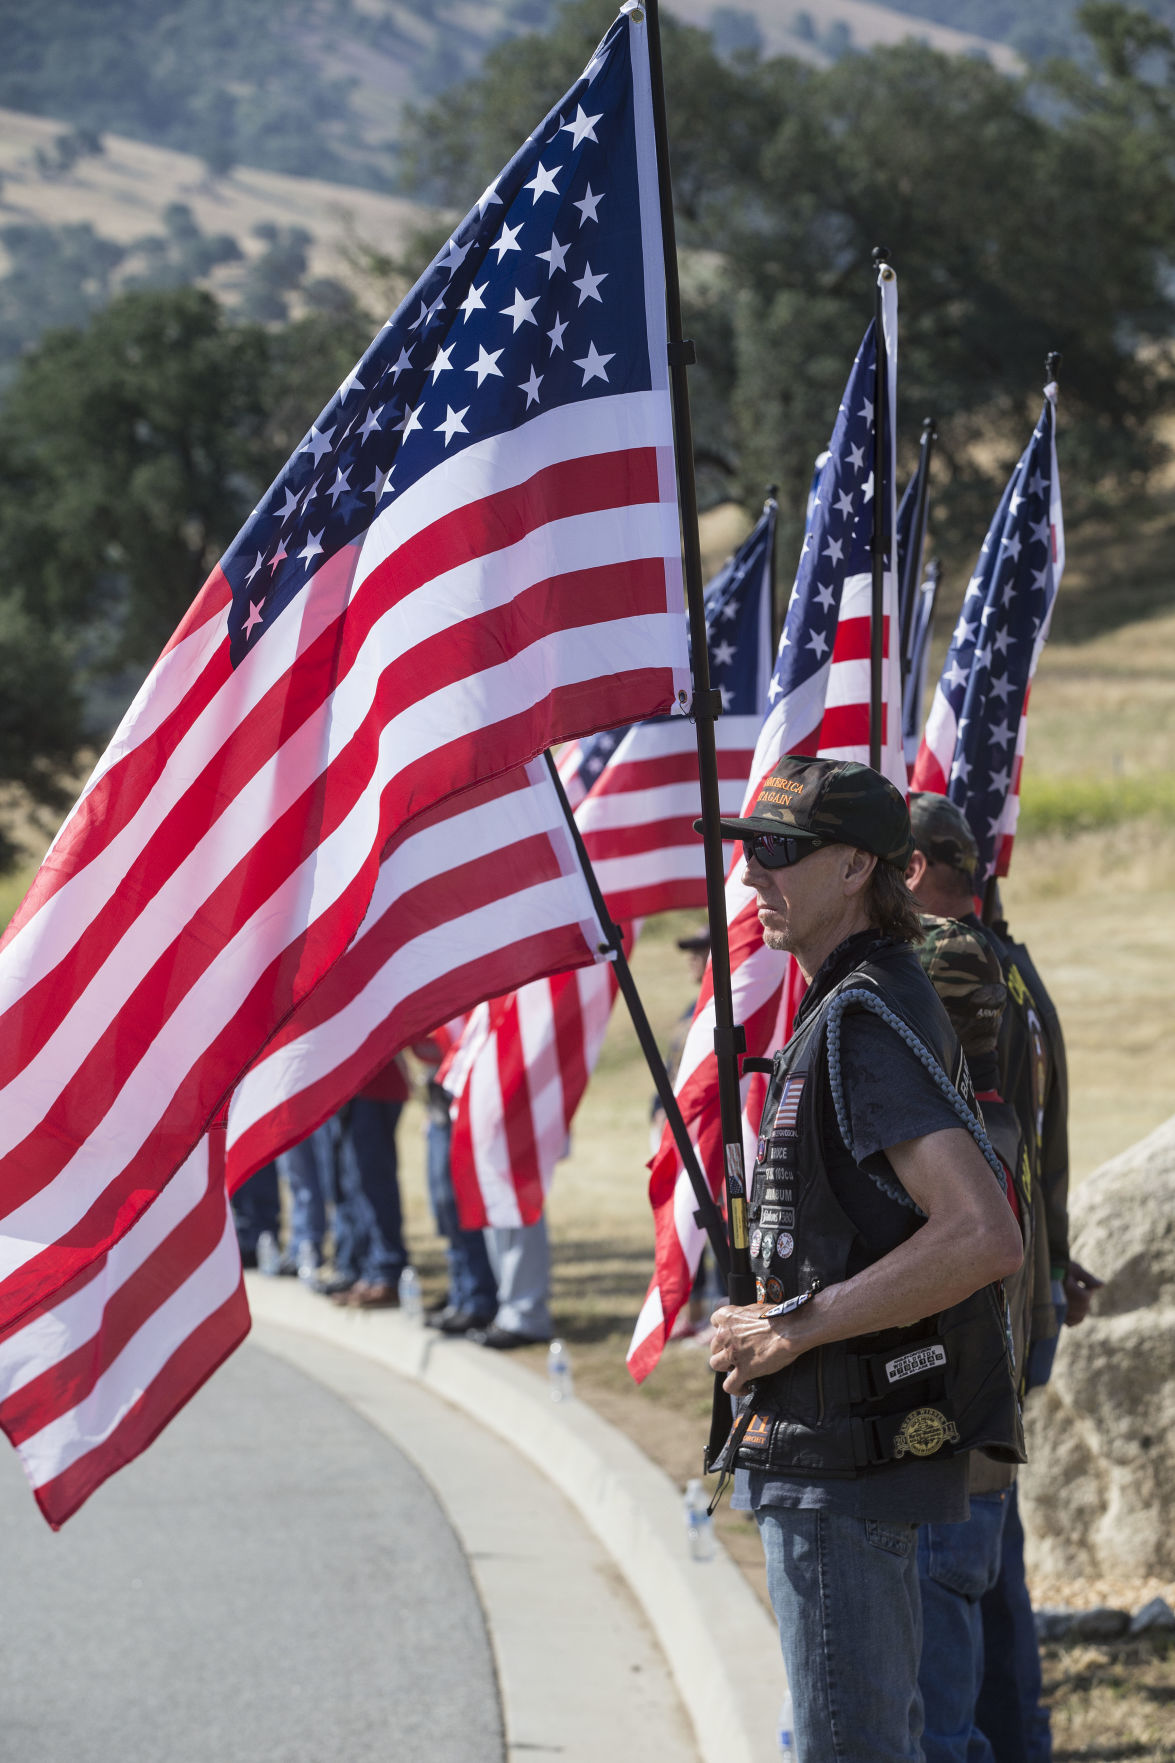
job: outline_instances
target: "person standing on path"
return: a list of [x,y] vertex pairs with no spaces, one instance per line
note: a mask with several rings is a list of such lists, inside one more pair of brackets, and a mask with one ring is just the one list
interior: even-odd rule
[[718,1308],[710,1364],[742,1400],[718,1467],[736,1469],[735,1505],[756,1514],[792,1696],[799,1763],[919,1763],[922,1716],[918,1679],[922,1621],[915,1550],[918,1524],[967,1517],[967,1451],[980,1445],[1004,1459],[1024,1459],[999,1282],[1021,1265],[1021,1236],[1002,1184],[977,1141],[974,1100],[958,1040],[912,950],[922,931],[903,877],[913,846],[901,793],[866,766],[791,754],[769,773],[750,816],[721,823],[724,836],[741,839],[767,947],[791,953],[810,984],[788,1045],[774,1057],[752,1183],[749,1248],[762,1299],[752,1306]]

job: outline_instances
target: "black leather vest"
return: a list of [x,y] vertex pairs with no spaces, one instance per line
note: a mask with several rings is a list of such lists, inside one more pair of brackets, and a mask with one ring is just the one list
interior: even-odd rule
[[[742,1405],[723,1458],[741,1467],[806,1477],[856,1477],[881,1464],[981,1448],[1003,1461],[1024,1462],[1023,1438],[1007,1334],[1004,1292],[999,1285],[982,1288],[961,1304],[910,1327],[888,1330],[816,1348],[758,1384]],[[944,1010],[914,955],[905,946],[876,941],[801,1019],[801,1025],[775,1059],[761,1126],[750,1204],[751,1255],[761,1297],[773,1303],[843,1280],[908,1238],[921,1224],[917,1211],[893,1198],[893,1227],[883,1244],[865,1242],[839,1204],[828,1177],[822,1147],[825,1091],[829,1083],[828,1029],[835,1002],[848,991],[874,994],[919,1038],[975,1112],[965,1061]],[[868,1007],[848,1001],[843,1010]]]

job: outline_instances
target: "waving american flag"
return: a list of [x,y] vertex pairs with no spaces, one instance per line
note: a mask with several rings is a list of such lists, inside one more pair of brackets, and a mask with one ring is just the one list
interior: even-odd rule
[[[808,524],[769,692],[771,705],[760,732],[740,813],[750,814],[763,779],[785,753],[800,752],[868,762],[876,352],[874,330],[870,325],[849,377],[827,455],[809,505]],[[650,1190],[656,1237],[654,1274],[629,1347],[628,1368],[639,1382],[653,1369],[692,1283],[705,1235],[693,1217],[697,1206],[671,1136],[666,1130],[651,1167]],[[744,1026],[748,1053],[762,1057],[784,1043],[805,983],[791,958],[765,948],[757,915],[757,896],[743,885],[741,851],[727,874],[726,902],[735,1022]],[[723,1191],[723,1153],[714,1044],[714,1008],[711,975],[707,970],[677,1075],[676,1092],[687,1128],[716,1197]],[[891,558],[886,569],[882,751],[885,774],[906,789],[901,733],[896,580]],[[765,1089],[761,1076],[743,1081],[743,1135],[749,1168]],[[882,283],[889,372],[889,409],[896,407],[896,280]],[[884,493],[893,496],[892,451]]]
[[[618,988],[611,966],[603,964],[537,981],[475,1010],[443,1076],[456,1097],[451,1154],[454,1189],[465,1226],[530,1224],[540,1215],[558,1160],[565,1155],[573,1118],[596,1063]],[[654,720],[596,737],[561,755],[559,772],[612,917],[622,923],[629,950],[645,916],[676,907],[705,908],[703,848],[692,827],[701,810],[696,742],[692,726],[675,718]],[[706,591],[705,604],[712,685],[722,693],[724,711],[716,726],[721,806],[737,813],[762,719],[769,675],[775,503],[770,501],[752,533]]]
[[1046,640],[1066,556],[1055,435],[1057,386],[1048,384],[1040,419],[1005,489],[970,580],[914,768],[912,788],[946,794],[965,812],[979,847],[978,884],[1008,872],[1018,812],[1031,683]]
[[[463,792],[487,788],[555,742],[688,704],[655,150],[645,16],[630,6],[611,27],[586,70],[477,202],[328,404],[212,575],[125,718],[0,947],[1,1188],[8,1209],[0,1239],[0,1423],[18,1445],[47,1517],[60,1523],[106,1475],[133,1456],[241,1338],[248,1321],[224,1212],[223,1133],[208,1129],[270,1036],[315,1026],[315,994],[365,922],[384,857]],[[459,1007],[451,992],[434,998],[437,1022]]]

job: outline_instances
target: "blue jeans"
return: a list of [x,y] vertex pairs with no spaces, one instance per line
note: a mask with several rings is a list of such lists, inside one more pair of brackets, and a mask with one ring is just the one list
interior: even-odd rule
[[779,1627],[783,1655],[794,1706],[794,1733],[798,1763],[921,1763],[922,1704],[917,1682],[922,1629],[916,1557],[915,1525],[854,1517],[821,1510],[762,1507],[755,1512],[766,1557],[768,1589]]
[[403,1243],[395,1132],[403,1104],[358,1097],[342,1111],[334,1228],[336,1273],[369,1283],[396,1285],[407,1258]]
[[976,1710],[977,1723],[989,1740],[1000,1763],[1051,1763],[1052,1747],[1049,1712],[1042,1702],[1042,1677],[1033,1614],[1025,1579],[1023,1549],[1024,1541],[1015,1487],[1008,1502],[999,1577],[993,1589],[983,1597],[981,1609],[985,1649],[985,1670]]
[[446,1258],[448,1267],[449,1305],[489,1322],[493,1319],[498,1305],[497,1288],[487,1252],[484,1234],[480,1229],[466,1230],[460,1226],[450,1172],[451,1124],[430,1116],[427,1127],[427,1174],[429,1195],[438,1233],[447,1240]]
[[277,1157],[278,1174],[286,1181],[290,1195],[290,1224],[288,1254],[295,1263],[302,1247],[309,1243],[317,1259],[321,1256],[326,1227],[326,1200],[334,1186],[334,1121],[328,1120],[305,1139]]
[[1000,1569],[1002,1535],[1011,1490],[971,1495],[969,1520],[961,1523],[929,1524],[919,1527],[918,1564],[924,1624],[920,1682],[925,1712],[924,1750],[927,1763],[994,1763],[993,1749],[975,1723],[976,1704],[985,1664],[980,1598],[995,1585]]
[[258,1240],[262,1232],[268,1231],[277,1239],[280,1217],[280,1201],[276,1165],[271,1162],[261,1167],[232,1195],[231,1208],[240,1249],[248,1264],[254,1264]]

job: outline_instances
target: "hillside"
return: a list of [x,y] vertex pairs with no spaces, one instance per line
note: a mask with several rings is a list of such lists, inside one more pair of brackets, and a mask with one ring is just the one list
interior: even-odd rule
[[[489,46],[549,22],[558,0],[235,0],[174,0],[160,7],[145,0],[43,0],[37,7],[5,8],[5,55],[0,64],[0,105],[93,132],[110,132],[192,154],[220,172],[236,164],[388,190],[396,187],[399,120],[404,102],[430,98],[478,70]],[[1017,65],[1014,53],[944,20],[911,20],[896,8],[854,0],[811,0],[805,7],[776,0],[664,0],[669,13],[715,33],[723,53],[744,45],[819,61],[914,34],[950,52],[985,54],[1009,71]],[[611,0],[599,0],[601,35],[612,14]]]
[[277,323],[311,306],[333,310],[349,292],[370,312],[379,312],[389,295],[367,272],[355,247],[359,244],[386,256],[397,252],[424,212],[409,200],[377,191],[245,167],[212,178],[199,158],[110,133],[102,138],[102,152],[83,154],[66,172],[45,171],[62,133],[60,123],[0,109],[0,373],[49,326],[82,324],[124,286],[164,287],[193,282],[209,287],[244,316]]

